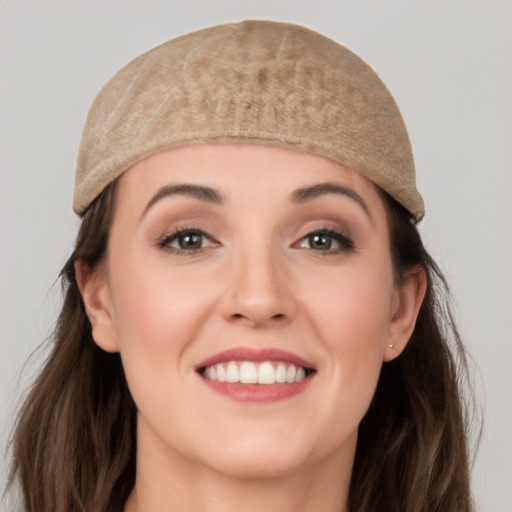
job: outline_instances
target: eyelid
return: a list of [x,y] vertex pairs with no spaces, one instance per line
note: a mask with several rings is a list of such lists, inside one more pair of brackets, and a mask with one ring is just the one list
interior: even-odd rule
[[[354,242],[351,236],[346,234],[346,230],[327,225],[325,226],[319,226],[309,229],[299,238],[291,244],[291,248],[303,249],[314,253],[318,255],[325,256],[346,253],[354,250]],[[158,248],[177,255],[187,255],[191,256],[213,248],[220,247],[222,244],[205,230],[196,226],[182,226],[164,234],[157,239],[155,244]],[[198,235],[202,237],[202,242],[201,247],[191,247],[187,248],[179,247],[174,247],[172,244],[179,241],[179,237],[188,234]],[[315,235],[323,235],[333,240],[336,247],[332,248],[310,247],[307,246],[308,238]]]
[[[219,247],[221,244],[213,237],[201,228],[193,227],[180,227],[158,238],[156,245],[161,249],[174,254],[193,255],[213,247]],[[210,242],[208,246],[198,248],[184,249],[176,247],[172,247],[170,243],[178,239],[180,235],[184,235],[187,234],[196,234],[201,236]]]
[[[303,249],[325,256],[350,252],[354,250],[354,240],[342,230],[328,226],[313,228],[291,245],[293,247]],[[310,237],[316,235],[314,234],[325,235],[334,239],[339,245],[339,247],[334,249],[329,248],[327,249],[316,249],[312,247],[305,247],[301,244]]]

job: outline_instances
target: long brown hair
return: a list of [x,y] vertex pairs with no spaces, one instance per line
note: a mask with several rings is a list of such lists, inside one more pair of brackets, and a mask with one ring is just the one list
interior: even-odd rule
[[[103,352],[94,342],[75,277],[74,264],[78,258],[89,268],[94,268],[104,258],[114,208],[115,184],[108,187],[88,209],[84,215],[74,251],[61,273],[64,295],[64,303],[52,339],[53,349],[41,373],[32,387],[20,411],[13,441],[13,461],[10,484],[18,480],[23,493],[27,512],[121,512],[135,481],[136,431],[136,409],[128,389],[119,355]],[[470,512],[472,508],[469,481],[467,438],[467,421],[462,383],[468,372],[464,348],[453,322],[444,278],[435,263],[425,250],[415,225],[407,211],[383,192],[389,220],[391,249],[396,280],[412,265],[421,265],[427,274],[428,288],[412,337],[404,352],[392,362],[384,364],[373,401],[360,427],[349,497],[349,512],[448,512]]]
[[360,426],[350,494],[350,512],[365,512],[381,510],[388,512],[440,512],[453,511],[468,512],[473,510],[470,488],[468,447],[474,406],[469,376],[468,357],[455,323],[450,304],[450,292],[443,274],[424,246],[412,216],[398,203],[385,193],[381,192],[386,207],[390,232],[390,242],[395,278],[399,280],[404,271],[415,265],[422,265],[427,278],[427,289],[413,333],[403,353],[396,359],[383,365],[377,388],[371,405]]

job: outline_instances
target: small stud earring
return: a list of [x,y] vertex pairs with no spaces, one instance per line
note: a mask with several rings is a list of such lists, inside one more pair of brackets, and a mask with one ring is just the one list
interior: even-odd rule
[[391,349],[395,348],[394,347],[394,344],[390,344],[387,346]]

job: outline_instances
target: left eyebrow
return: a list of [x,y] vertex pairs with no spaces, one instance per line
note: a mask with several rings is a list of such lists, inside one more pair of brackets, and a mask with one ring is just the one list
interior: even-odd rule
[[298,204],[302,204],[309,201],[324,195],[332,194],[336,194],[344,196],[356,202],[370,218],[371,221],[372,219],[368,206],[359,194],[351,188],[331,182],[325,182],[302,188],[295,190],[291,195],[292,202]]
[[224,199],[221,193],[217,190],[213,188],[205,186],[183,183],[185,184],[177,184],[162,186],[151,199],[150,199],[145,208],[142,217],[156,203],[165,197],[174,196],[187,196],[206,202],[219,205],[224,203]]

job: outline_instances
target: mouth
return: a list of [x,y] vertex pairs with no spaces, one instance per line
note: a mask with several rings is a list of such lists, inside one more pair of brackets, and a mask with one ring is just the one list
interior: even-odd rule
[[261,362],[245,361],[236,361],[232,360],[227,362],[215,364],[200,368],[199,372],[203,378],[213,381],[220,382],[267,385],[282,384],[289,384],[302,381],[314,372],[315,370],[283,361],[265,361]]
[[238,401],[263,402],[278,400],[300,393],[307,387],[317,371],[312,364],[293,354],[285,351],[270,349],[253,349],[245,348],[232,349],[218,354],[197,365],[196,371],[206,385],[215,391]]

